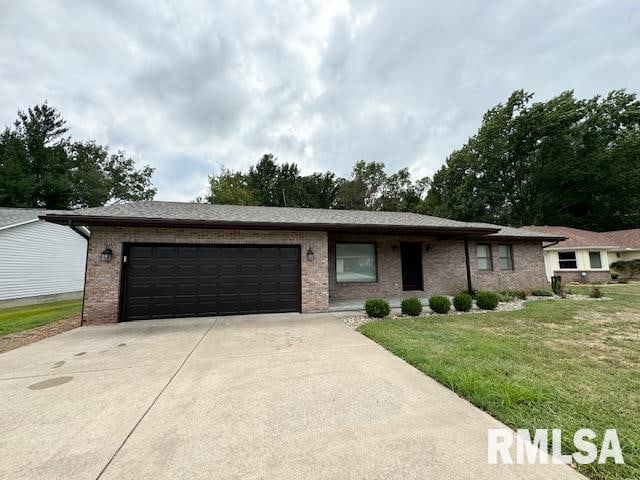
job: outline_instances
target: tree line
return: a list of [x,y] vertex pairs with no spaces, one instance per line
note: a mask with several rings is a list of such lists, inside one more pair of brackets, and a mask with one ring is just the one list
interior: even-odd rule
[[603,97],[578,99],[571,90],[543,102],[533,102],[533,94],[518,89],[504,102],[487,111],[477,132],[459,149],[454,151],[432,178],[412,180],[406,168],[387,175],[383,163],[358,161],[349,179],[338,177],[330,171],[302,177],[296,164],[277,164],[273,155],[266,155],[246,172],[223,171],[210,177],[210,191],[206,198],[208,202],[253,205],[293,206],[418,212],[460,220],[519,226],[532,224],[569,226],[599,231],[640,227],[640,103],[634,93],[616,90]]
[[[597,231],[640,227],[640,103],[634,93],[616,89],[605,96],[580,99],[570,90],[546,101],[533,101],[533,94],[518,89],[507,100],[486,111],[478,130],[461,148],[454,151],[432,178],[413,179],[406,167],[388,174],[382,162],[357,161],[348,179],[331,172],[320,172],[302,176],[296,163],[280,163],[272,153],[266,154],[244,172],[224,169],[210,176],[207,194],[195,201],[224,204],[278,206],[417,212],[466,221],[478,221],[518,226],[530,224],[564,225]],[[0,206],[71,208],[102,205],[120,201],[152,199],[156,191],[151,182],[153,169],[148,166],[136,170],[134,161],[123,152],[109,153],[108,148],[93,141],[70,141],[65,122],[57,111],[45,103],[18,114],[15,124],[0,135]]]
[[330,172],[301,175],[298,165],[291,163],[278,163],[276,157],[271,153],[265,155],[245,172],[224,169],[217,175],[210,176],[209,194],[202,201],[219,204],[226,204],[348,209],[361,210],[418,211],[428,184],[427,178],[413,182],[407,168],[403,168],[392,174],[386,174],[384,163],[359,161],[355,164],[350,179],[341,178]]

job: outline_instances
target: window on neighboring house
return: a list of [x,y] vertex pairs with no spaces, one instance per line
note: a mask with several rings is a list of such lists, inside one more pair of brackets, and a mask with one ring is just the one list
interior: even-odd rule
[[565,251],[563,252],[558,252],[559,264],[560,269],[577,269],[576,251]]
[[374,243],[336,243],[336,279],[337,283],[372,283],[377,281],[376,248]]
[[592,269],[600,269],[602,268],[602,264],[601,255],[599,251],[590,251],[589,253],[590,267]]
[[500,270],[513,270],[513,263],[512,246],[508,244],[499,245],[499,266]]
[[488,271],[492,270],[491,250],[491,246],[487,244],[477,244],[476,248],[477,250],[477,266],[478,270],[484,271]]

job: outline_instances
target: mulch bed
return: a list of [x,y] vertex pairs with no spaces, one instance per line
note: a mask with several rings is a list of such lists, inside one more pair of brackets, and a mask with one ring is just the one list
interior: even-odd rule
[[39,327],[15,333],[5,335],[0,337],[0,353],[5,352],[23,346],[36,342],[48,337],[76,328],[80,326],[81,316],[72,317],[50,323]]

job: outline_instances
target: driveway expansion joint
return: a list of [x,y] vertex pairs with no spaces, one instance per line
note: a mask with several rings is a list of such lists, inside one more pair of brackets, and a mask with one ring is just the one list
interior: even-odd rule
[[192,348],[183,360],[177,369],[172,375],[140,417],[113,454],[95,478],[99,480],[118,454],[149,412],[153,407],[184,366],[200,344],[208,334],[219,319],[215,318],[211,323]]

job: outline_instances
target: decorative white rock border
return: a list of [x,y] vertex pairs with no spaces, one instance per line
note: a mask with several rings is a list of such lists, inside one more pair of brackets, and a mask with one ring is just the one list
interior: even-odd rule
[[[387,318],[373,318],[362,314],[350,317],[344,317],[343,320],[346,325],[355,330],[361,325],[376,321],[390,320],[402,318],[418,318],[426,316],[446,316],[457,315],[478,314],[495,312],[514,311],[521,310],[526,302],[533,301],[545,301],[549,300],[568,301],[597,301],[610,300],[609,297],[592,298],[586,295],[572,294],[567,294],[564,298],[555,295],[551,296],[531,296],[524,300],[516,298],[507,302],[500,302],[495,310],[483,310],[478,308],[475,301],[475,299],[471,310],[467,312],[456,311],[453,307],[449,313],[445,314],[434,313],[428,306],[423,306],[423,311],[418,317],[411,317],[407,315],[398,314],[392,312]],[[449,296],[450,300],[454,297]]]

